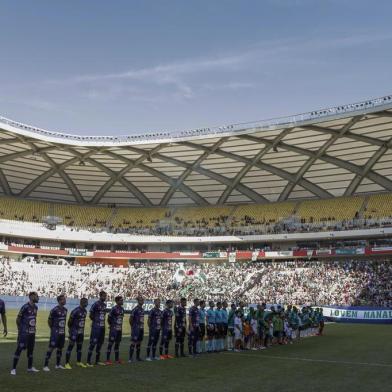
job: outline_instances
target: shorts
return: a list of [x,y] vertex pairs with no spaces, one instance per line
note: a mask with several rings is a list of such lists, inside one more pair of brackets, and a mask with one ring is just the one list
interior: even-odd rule
[[223,337],[226,337],[228,333],[228,324],[223,324],[223,328],[222,333]]
[[199,327],[200,332],[199,337],[201,340],[204,339],[204,338],[206,334],[206,328],[205,324],[200,324]]
[[162,330],[162,341],[170,341],[172,339],[173,335],[172,330]]
[[277,338],[281,338],[283,336],[283,332],[281,331],[274,331],[273,334],[274,337]]
[[189,332],[189,342],[194,342],[199,340],[200,332],[199,328],[197,327],[195,328]]
[[215,332],[215,325],[211,324],[208,324],[207,327],[207,335],[208,339],[210,339],[214,338],[216,333]]
[[232,326],[228,327],[228,335],[231,337],[235,336],[234,335],[234,327],[230,327]]
[[159,329],[151,329],[149,333],[148,346],[156,346],[158,343],[160,335],[161,330]]
[[175,334],[176,338],[180,338],[181,339],[185,338],[186,332],[185,327],[179,328],[180,327],[176,327],[175,330]]
[[63,349],[65,342],[65,334],[60,334],[62,335],[56,334],[57,335],[53,334],[50,337],[49,343],[49,347],[59,349]]
[[23,350],[27,349],[27,350],[31,351],[34,349],[35,343],[35,334],[18,334],[17,344],[19,348]]
[[234,336],[235,340],[242,340],[242,333],[239,331],[235,330],[234,332]]
[[216,325],[215,335],[218,339],[222,337],[223,335],[223,328],[224,328],[223,324],[220,323]]
[[132,329],[131,338],[131,342],[137,344],[135,343],[140,343],[143,341],[144,333],[144,329]]
[[200,334],[200,329],[199,325],[195,326],[192,326],[189,330],[188,334],[191,335],[189,334],[197,335],[197,338],[199,338]]
[[76,332],[71,332],[69,336],[69,340],[75,343],[79,344],[83,343],[84,339],[84,334],[79,334]]
[[120,343],[122,339],[122,331],[118,331],[114,330],[109,332],[109,341],[112,342],[116,343]]
[[105,328],[99,328],[95,329],[95,328],[91,330],[90,340],[90,344],[93,344],[102,345],[104,341],[105,337]]

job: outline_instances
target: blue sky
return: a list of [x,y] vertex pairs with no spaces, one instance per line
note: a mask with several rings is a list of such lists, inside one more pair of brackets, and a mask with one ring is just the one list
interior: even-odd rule
[[182,0],[176,1],[118,0],[108,1],[78,0],[56,1],[50,0],[24,1],[2,0],[0,4],[0,115],[51,130],[90,135],[134,134],[158,130],[179,130],[257,120],[292,114],[384,95],[392,93],[391,73],[392,51],[391,1],[339,0],[219,0]]

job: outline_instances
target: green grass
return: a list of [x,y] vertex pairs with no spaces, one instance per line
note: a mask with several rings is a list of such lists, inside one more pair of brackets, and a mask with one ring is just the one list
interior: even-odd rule
[[[51,373],[26,374],[25,354],[20,362],[17,377],[10,377],[9,372],[13,353],[15,349],[14,311],[9,311],[8,316],[10,333],[7,339],[0,339],[0,392],[35,391],[43,392],[104,391],[167,391],[298,391],[305,392],[342,391],[346,392],[357,391],[391,391],[392,355],[391,325],[334,324],[326,326],[326,336],[307,338],[296,344],[276,347],[260,352],[227,353],[204,355],[195,360],[188,358],[173,360],[129,364],[117,366],[82,369],[75,368],[71,371],[57,371],[53,369]],[[40,338],[35,351],[35,366],[41,369],[47,344],[48,329],[46,325],[47,313],[41,312],[38,322],[38,334]],[[122,346],[122,358],[127,359],[129,338],[125,336]],[[124,323],[125,333],[129,333],[128,323]],[[83,347],[86,351],[87,341]],[[52,355],[52,368],[54,359]]]

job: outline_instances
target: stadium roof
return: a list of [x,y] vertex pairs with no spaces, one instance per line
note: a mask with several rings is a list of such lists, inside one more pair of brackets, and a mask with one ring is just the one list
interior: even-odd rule
[[212,205],[230,203],[272,202],[308,198],[325,198],[375,192],[392,192],[392,95],[380,98],[288,117],[258,122],[179,132],[161,132],[143,135],[110,137],[86,137],[46,131],[0,117],[0,193],[9,196],[62,202],[105,205],[112,202],[118,205],[141,206]]

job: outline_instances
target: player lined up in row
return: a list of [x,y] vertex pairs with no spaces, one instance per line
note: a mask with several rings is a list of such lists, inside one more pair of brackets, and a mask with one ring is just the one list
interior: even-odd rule
[[[145,361],[186,357],[184,345],[187,338],[189,356],[195,357],[202,353],[210,353],[228,350],[239,351],[243,349],[265,349],[273,343],[281,344],[292,343],[294,339],[311,334],[322,334],[324,323],[321,309],[306,307],[299,311],[296,307],[288,306],[286,310],[279,306],[268,311],[265,304],[258,305],[256,310],[252,307],[245,318],[244,304],[240,303],[238,307],[233,303],[229,309],[226,301],[215,304],[210,300],[208,310],[204,300],[194,299],[193,304],[187,312],[187,301],[182,297],[178,306],[174,307],[174,301],[167,300],[163,312],[160,307],[160,299],[155,299],[153,307],[148,315],[147,323],[149,331]],[[107,293],[101,290],[98,300],[90,307],[89,316],[91,323],[91,330],[86,362],[81,362],[88,302],[86,298],[80,299],[80,305],[71,312],[67,322],[66,296],[61,294],[57,298],[58,304],[50,312],[48,320],[50,331],[49,346],[45,357],[43,371],[50,372],[49,364],[52,353],[56,350],[56,369],[73,369],[70,362],[72,352],[76,346],[76,366],[86,368],[96,365],[112,365],[111,357],[114,350],[115,363],[122,364],[119,354],[123,331],[124,309],[124,300],[122,296],[115,297],[116,304],[108,311],[106,303]],[[28,301],[20,310],[16,321],[18,329],[17,347],[13,359],[11,375],[16,375],[16,369],[21,353],[26,349],[29,372],[39,372],[33,365],[33,358],[39,297],[36,292],[30,292]],[[128,362],[141,361],[141,346],[144,336],[144,298],[137,297],[137,305],[130,313],[129,321],[131,332]],[[101,350],[105,339],[107,321],[109,331],[105,362],[101,361]],[[65,366],[61,365],[63,350],[65,343],[67,326],[69,334],[69,340],[65,355]],[[3,316],[4,332],[7,333],[4,302],[0,301],[0,312]],[[175,337],[174,356],[169,354],[169,347],[173,336]],[[91,361],[95,350],[95,362]],[[156,356],[158,345],[160,356]]]

